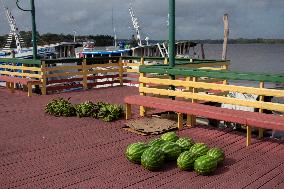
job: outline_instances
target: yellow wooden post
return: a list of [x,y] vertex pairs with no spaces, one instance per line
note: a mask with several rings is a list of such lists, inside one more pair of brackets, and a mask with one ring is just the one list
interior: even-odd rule
[[14,93],[15,91],[15,83],[11,82],[10,85],[11,92]]
[[[188,82],[191,81],[191,77],[186,77],[186,81]],[[187,92],[190,90],[190,87],[187,86],[185,89]]]
[[131,117],[132,112],[131,108],[131,104],[126,104],[126,120],[130,119]]
[[[146,113],[146,108],[144,106],[140,106],[140,116],[144,117]],[[144,65],[144,59],[142,56],[141,60],[140,65]],[[146,87],[146,84],[144,83],[140,83],[140,85],[138,86],[142,87]],[[140,73],[140,77],[144,77],[147,75],[144,73]],[[145,96],[147,95],[144,93],[140,93],[140,95]]]
[[84,90],[87,90],[88,86],[87,85],[87,69],[86,65],[87,67],[86,59],[84,59],[82,64],[83,76],[83,86]]
[[10,82],[6,82],[6,88],[9,89],[10,89]]
[[[223,65],[223,69],[226,70],[228,70],[228,65]],[[228,83],[227,79],[226,81],[225,79],[223,82],[224,85],[227,85]]]
[[178,129],[182,129],[183,127],[183,114],[181,113],[177,113],[178,117]]
[[[193,126],[193,122],[192,122],[194,118],[193,119],[193,115],[187,115],[186,124],[188,127],[192,127]],[[191,77],[186,77],[186,81],[191,81]],[[190,91],[191,88],[189,87],[184,88],[187,90],[185,91]]]
[[246,146],[249,146],[251,143],[251,136],[252,128],[249,126],[247,126],[247,135],[246,142]]
[[41,92],[42,90],[42,95],[46,95],[47,94],[46,87],[47,83],[46,72],[45,70],[46,66],[45,61],[42,61],[41,64],[41,81],[42,85]]
[[120,57],[119,60],[119,76],[120,86],[123,86],[123,66],[122,57]]
[[169,58],[165,57],[164,62],[164,64],[168,64],[168,59]]
[[[192,119],[187,121],[191,121],[191,124],[188,126],[192,126],[196,125],[196,116],[193,115],[192,114],[190,119]],[[196,88],[192,88],[192,93],[198,93],[198,90]],[[198,81],[196,77],[193,77],[192,81],[193,79],[193,82],[197,82]],[[192,103],[196,103],[197,101],[194,99],[192,99]]]
[[[259,136],[257,137],[262,138],[263,138],[264,133],[264,129],[260,128],[259,129]],[[264,96],[262,95],[260,96],[259,97],[259,101],[264,101]],[[260,83],[259,87],[262,88],[264,88],[264,82],[260,82]],[[263,109],[260,108],[259,111],[259,113],[263,113]]]
[[31,97],[32,95],[32,84],[30,83],[28,83],[28,97]]

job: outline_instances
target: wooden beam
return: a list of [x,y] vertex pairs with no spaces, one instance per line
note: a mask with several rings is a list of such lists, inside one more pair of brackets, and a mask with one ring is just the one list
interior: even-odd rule
[[245,100],[227,97],[221,96],[212,95],[197,93],[184,92],[180,91],[176,91],[160,89],[143,87],[140,87],[139,90],[140,93],[156,94],[161,95],[172,96],[184,98],[189,99],[199,100],[206,101],[222,103],[229,104],[252,107],[264,109],[277,111],[284,112],[284,105],[282,104],[267,102],[262,102]]
[[46,86],[47,88],[47,78],[45,76],[46,72],[44,71],[46,66],[45,61],[42,61],[41,69],[42,69],[41,73],[41,77],[42,87],[41,89],[42,95],[46,95],[47,93]]
[[87,66],[86,59],[84,59],[82,64],[83,72],[83,86],[84,90],[87,90],[88,88],[88,80],[87,79],[88,71],[86,67]]
[[181,113],[177,113],[178,117],[178,129],[182,129],[183,127],[183,114]]
[[251,143],[251,136],[252,128],[249,126],[247,126],[247,133],[246,142],[246,146],[249,146]]
[[[263,138],[264,133],[264,129],[260,128],[259,129],[259,136],[257,137],[262,138]],[[259,101],[262,102],[264,101],[264,96],[262,95],[260,96],[259,97]],[[260,82],[259,86],[260,88],[264,88],[264,82]],[[259,111],[259,113],[263,113],[263,109],[260,108]]]
[[224,26],[224,36],[223,49],[222,56],[222,60],[226,60],[227,58],[227,48],[229,33],[229,27],[228,14],[224,14],[223,18]]
[[120,86],[123,86],[123,64],[121,56],[119,59],[119,74]]
[[225,92],[236,92],[248,94],[252,94],[268,96],[284,97],[284,92],[283,90],[271,89],[260,88],[248,87],[231,85],[221,84],[212,83],[200,82],[189,81],[175,80],[166,79],[154,78],[140,77],[139,79],[141,83],[148,83],[160,85],[172,85],[176,87],[188,87],[205,89],[214,90],[219,90]]
[[[146,113],[146,108],[144,106],[140,106],[140,116],[144,117]],[[144,83],[140,83],[139,88],[141,88],[142,86],[142,88],[146,87],[146,84]],[[147,76],[146,75],[145,73],[140,73],[140,77],[142,78]],[[141,60],[140,64],[142,65],[146,64],[144,62],[144,58],[141,58]],[[146,93],[140,92],[140,95],[145,96],[146,96]]]
[[132,112],[131,108],[131,104],[126,104],[126,108],[125,106],[126,110],[126,120],[129,120],[131,117]]

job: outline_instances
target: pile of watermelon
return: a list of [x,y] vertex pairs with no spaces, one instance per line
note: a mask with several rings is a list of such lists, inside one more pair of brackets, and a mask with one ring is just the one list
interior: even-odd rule
[[125,154],[126,158],[131,162],[136,164],[140,164],[146,169],[152,171],[160,170],[166,162],[173,161],[177,161],[177,167],[181,170],[185,171],[189,171],[193,170],[201,175],[211,175],[216,169],[218,165],[221,165],[225,158],[225,155],[223,150],[219,148],[210,148],[204,143],[195,143],[192,139],[188,138],[179,138],[175,132],[169,132],[164,134],[159,138],[154,139],[146,143],[141,142],[130,144],[127,148]]

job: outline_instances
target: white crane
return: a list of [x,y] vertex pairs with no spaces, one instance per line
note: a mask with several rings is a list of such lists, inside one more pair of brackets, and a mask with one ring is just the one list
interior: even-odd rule
[[5,51],[11,50],[11,45],[13,40],[13,36],[14,36],[16,43],[17,53],[21,52],[22,48],[22,44],[24,44],[24,42],[19,33],[18,29],[16,25],[16,21],[14,17],[13,18],[11,11],[8,9],[9,8],[4,6],[3,0],[1,0],[3,7],[5,10],[6,17],[8,21],[10,28],[10,30],[5,47],[2,49]]
[[139,46],[142,46],[142,42],[140,32],[140,28],[138,20],[139,19],[135,16],[134,11],[132,5],[132,3],[130,3],[129,7],[129,11],[132,21],[133,26],[136,33],[136,36],[138,43]]

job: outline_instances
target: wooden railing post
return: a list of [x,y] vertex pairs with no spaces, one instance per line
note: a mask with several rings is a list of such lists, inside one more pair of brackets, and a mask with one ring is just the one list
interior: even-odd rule
[[[223,68],[224,71],[225,69],[227,71],[229,69],[228,65],[223,65],[222,69]],[[223,83],[225,85],[229,84],[228,83],[228,80],[224,80]]]
[[[189,127],[192,127],[193,126],[193,122],[192,121],[194,117],[191,115],[187,115],[186,125]],[[186,77],[186,81],[188,81],[188,82],[192,80],[191,77]],[[185,91],[190,91],[191,88],[189,87],[184,88],[187,90]]]
[[87,90],[88,86],[87,85],[87,70],[88,72],[87,67],[86,59],[84,59],[82,64],[83,76],[83,89],[86,90]]
[[123,72],[124,74],[123,69],[123,64],[122,57],[120,57],[119,60],[119,76],[120,86],[123,86]]
[[178,129],[182,129],[183,127],[183,114],[181,113],[177,113],[178,117]]
[[166,64],[164,65],[168,64],[168,58],[166,56],[163,63]]
[[131,108],[131,104],[126,104],[126,111],[125,109],[126,114],[125,117],[126,115],[126,120],[129,120],[131,117],[131,112],[132,114]]
[[[262,138],[263,138],[264,133],[264,129],[260,128],[259,129],[259,136],[257,137]],[[262,95],[260,96],[259,97],[259,101],[262,102],[264,101],[264,96]],[[264,88],[264,82],[260,82],[259,86],[260,88]],[[259,108],[259,113],[263,113],[263,109]]]
[[250,126],[246,126],[247,128],[247,135],[246,142],[246,146],[249,146],[251,143],[251,136],[252,128]]
[[[192,127],[192,126],[196,125],[196,116],[192,115],[187,115],[187,125],[188,127]],[[197,89],[193,88],[192,88],[192,93],[196,93],[198,92]],[[197,78],[195,77],[193,77],[192,80],[193,82],[197,82]],[[194,103],[197,101],[194,99],[192,99],[192,103]],[[190,78],[189,80],[191,80]],[[188,81],[188,78],[187,79]]]
[[226,60],[227,58],[227,48],[229,33],[229,27],[228,14],[224,14],[223,18],[224,26],[224,38],[223,47],[222,56],[222,60]]
[[[146,113],[146,110],[144,106],[140,106],[140,116],[144,117]],[[144,59],[142,56],[140,63],[140,65],[144,65]],[[144,83],[140,83],[139,86],[142,87],[146,87],[146,84]],[[140,73],[140,77],[146,77],[146,74],[144,73]],[[140,93],[140,95],[145,96],[146,96],[146,93]]]
[[[196,125],[196,116],[192,116],[192,125]],[[193,88],[192,91],[192,93],[198,93],[198,90],[195,88]],[[198,81],[197,77],[193,77],[193,82],[197,82]],[[192,103],[196,103],[197,101],[198,100],[192,99]]]
[[47,93],[46,87],[47,83],[46,72],[45,70],[46,66],[45,61],[42,61],[41,64],[41,81],[42,85],[41,89],[42,95],[46,95]]

